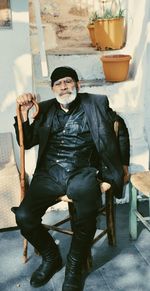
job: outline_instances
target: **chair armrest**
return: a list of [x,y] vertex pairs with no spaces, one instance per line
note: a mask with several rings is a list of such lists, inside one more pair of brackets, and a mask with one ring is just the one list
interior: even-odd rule
[[127,184],[129,182],[130,178],[130,174],[128,170],[128,166],[127,165],[123,165],[124,179],[124,184]]
[[[100,186],[101,192],[105,192],[109,190],[111,187],[111,185],[109,183],[105,182],[100,182]],[[68,198],[68,196],[67,195],[63,195],[59,197],[58,198],[57,200],[59,201],[68,202],[73,202],[73,200]]]

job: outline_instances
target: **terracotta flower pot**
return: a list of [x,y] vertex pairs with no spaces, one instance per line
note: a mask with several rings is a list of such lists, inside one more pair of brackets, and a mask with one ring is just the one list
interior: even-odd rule
[[124,21],[124,17],[120,17],[122,18],[101,19],[96,20],[94,24],[95,26],[95,31],[96,45],[97,49],[103,50],[116,49],[120,49],[124,46],[125,40],[125,34]]
[[95,48],[96,44],[95,33],[94,28],[95,30],[94,25],[95,24],[89,24],[87,27],[89,31],[90,38],[92,43],[92,47],[93,45]]
[[101,60],[103,64],[103,69],[105,77],[106,80],[112,82],[119,82],[124,81],[127,79],[129,67],[129,63],[131,59],[131,56],[129,55],[117,54],[119,55],[105,55],[101,57]]

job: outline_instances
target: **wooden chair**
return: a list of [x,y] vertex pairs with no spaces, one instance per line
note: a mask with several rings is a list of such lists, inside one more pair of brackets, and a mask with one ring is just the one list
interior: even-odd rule
[[[134,240],[137,238],[138,228],[138,223],[141,222],[145,225],[146,228],[150,231],[150,183],[150,171],[143,171],[145,172],[141,172],[134,174],[131,175],[129,187],[130,187],[130,206],[129,225],[129,232],[132,239]],[[148,200],[149,216],[145,217],[144,217],[139,210],[139,202],[145,201],[143,200]]]
[[[95,237],[93,241],[93,245],[96,242],[106,234],[107,234],[108,238],[108,241],[109,245],[113,245],[113,247],[116,243],[115,228],[114,206],[114,198],[111,189],[109,189],[104,193],[105,197],[105,201],[103,206],[99,209],[98,214],[105,216],[106,216],[106,228],[103,230],[101,230],[100,234]],[[68,204],[69,216],[53,225],[50,225],[44,224],[46,228],[66,234],[71,235],[73,234],[73,222],[75,218],[75,211],[73,201],[70,199],[65,195],[61,197],[60,196],[59,201],[67,202]],[[69,230],[65,229],[61,227],[59,227],[68,221],[70,221],[71,227],[71,229]]]
[[[104,193],[105,197],[105,201],[103,206],[99,209],[98,214],[106,217],[106,224],[104,229],[99,230],[100,233],[94,237],[93,241],[93,245],[105,235],[107,235],[108,243],[109,245],[114,246],[116,245],[115,221],[114,208],[114,199],[113,194],[110,187],[110,189],[108,190]],[[66,234],[67,235],[73,235],[73,224],[75,217],[75,211],[73,201],[70,199],[65,195],[61,197],[58,200],[68,203],[68,206],[69,216],[63,219],[52,225],[44,224],[43,225],[49,230],[55,231]],[[85,266],[87,270],[90,270],[92,265],[92,257],[90,252],[88,257],[86,266]],[[62,227],[66,222],[67,222],[70,221],[70,229]],[[25,257],[25,260],[27,260],[27,257]]]
[[[94,238],[93,243],[97,242],[100,239],[106,234],[107,234],[109,244],[114,246],[116,243],[115,229],[114,212],[114,199],[113,194],[110,187],[110,189],[109,190],[105,192],[105,204],[99,211],[100,214],[106,215],[106,227],[99,235]],[[68,203],[69,217],[66,218],[60,221],[54,225],[45,225],[46,228],[60,232],[68,235],[72,235],[73,233],[73,226],[74,214],[75,216],[73,201],[69,199],[68,199],[66,195],[60,197],[60,201],[64,201]],[[25,187],[24,183],[25,179],[25,166],[24,149],[23,138],[22,123],[20,113],[20,107],[18,104],[17,111],[17,116],[19,132],[20,147],[21,165],[21,198],[22,200],[25,194]],[[23,252],[24,262],[28,261],[27,260],[27,240],[24,240],[24,247]],[[65,229],[59,227],[68,221],[70,221],[71,226],[70,230]],[[118,130],[118,122],[114,122],[114,130],[117,136]],[[34,118],[38,112],[38,107],[37,103],[33,100],[33,102],[36,108],[36,113],[35,111]],[[90,264],[91,258],[89,258],[88,263],[89,266]]]

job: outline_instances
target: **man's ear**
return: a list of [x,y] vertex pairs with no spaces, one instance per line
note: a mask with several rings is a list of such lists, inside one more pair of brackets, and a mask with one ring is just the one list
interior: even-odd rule
[[80,87],[80,82],[78,80],[77,85],[77,91],[79,92],[81,85]]
[[53,90],[53,86],[51,84],[51,89],[53,93],[54,91]]

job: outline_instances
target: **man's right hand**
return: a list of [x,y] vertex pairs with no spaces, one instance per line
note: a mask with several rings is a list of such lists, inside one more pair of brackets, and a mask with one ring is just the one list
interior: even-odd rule
[[32,107],[34,105],[32,101],[34,99],[35,101],[35,95],[34,95],[30,93],[25,93],[25,94],[18,96],[16,101],[18,101],[16,102],[20,105],[21,115],[22,121],[25,122],[27,120],[28,116],[28,112]]
[[101,192],[105,192],[111,188],[111,185],[109,183],[105,182],[101,182],[100,184],[100,188]]

